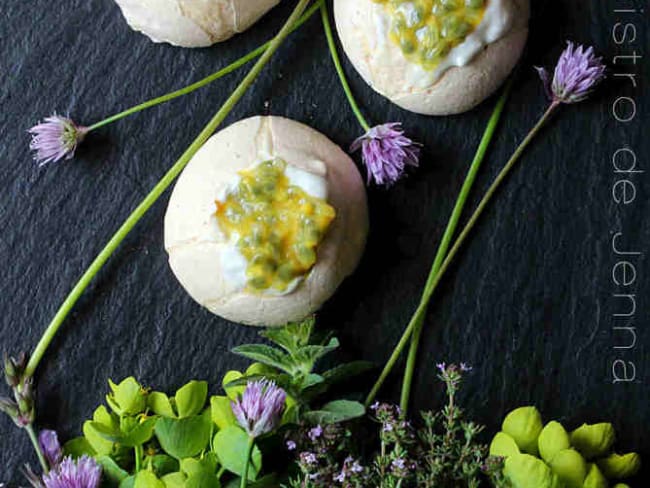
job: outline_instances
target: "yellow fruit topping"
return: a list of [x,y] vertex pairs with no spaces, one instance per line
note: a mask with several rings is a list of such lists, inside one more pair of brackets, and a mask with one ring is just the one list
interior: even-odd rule
[[259,292],[270,290],[284,293],[296,279],[305,275],[316,263],[316,249],[336,215],[336,210],[324,200],[312,196],[296,185],[292,185],[285,173],[288,164],[279,158],[261,163],[252,168],[239,172],[240,180],[235,188],[227,194],[225,201],[216,201],[216,215],[220,229],[229,238],[235,238],[238,249],[247,261],[246,275],[248,291]]
[[461,44],[476,28],[482,21],[489,0],[372,0],[383,5],[391,19],[389,36],[393,42],[397,44],[407,59],[422,66],[425,70],[434,70],[453,48]]

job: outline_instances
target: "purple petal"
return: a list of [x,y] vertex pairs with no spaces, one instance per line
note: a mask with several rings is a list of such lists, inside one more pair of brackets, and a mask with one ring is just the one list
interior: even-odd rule
[[101,480],[101,468],[94,459],[87,456],[83,456],[75,461],[71,457],[67,457],[56,467],[47,474],[42,477],[46,488],[98,488]]
[[88,131],[88,128],[78,125],[71,119],[54,114],[27,131],[33,136],[30,143],[30,149],[35,152],[34,159],[42,166],[48,163],[57,162],[63,159],[72,159],[78,145],[84,138]]
[[44,430],[40,432],[38,440],[40,447],[50,467],[55,467],[61,462],[62,456],[62,449],[56,432],[52,430]]
[[249,382],[246,389],[241,396],[235,401],[231,403],[232,411],[241,427],[252,437],[257,437],[270,432],[276,428],[279,424],[285,407],[286,393],[273,382],[266,380]]
[[420,151],[420,145],[405,136],[400,123],[388,123],[371,128],[366,134],[354,141],[350,148],[350,152],[362,151],[362,158],[367,171],[367,183],[374,181],[376,184],[390,186],[402,177],[408,166],[417,167],[419,163]]
[[[561,55],[558,61],[550,88],[552,99],[556,102],[572,104],[585,100],[597,85],[601,83],[605,77],[606,67],[600,57],[596,57],[592,46],[587,48],[581,45],[576,45],[569,41],[566,48]],[[546,90],[549,83],[549,76],[547,71],[537,68]]]

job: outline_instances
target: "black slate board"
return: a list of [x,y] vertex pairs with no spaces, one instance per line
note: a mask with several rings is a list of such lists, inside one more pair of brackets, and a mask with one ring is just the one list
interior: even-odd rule
[[[539,406],[547,419],[555,418],[573,426],[582,421],[615,420],[622,448],[640,450],[648,460],[650,337],[647,331],[650,292],[648,175],[632,174],[637,196],[631,205],[616,205],[612,198],[613,173],[611,155],[622,146],[635,150],[640,168],[646,170],[650,145],[647,135],[649,61],[621,59],[611,73],[637,73],[636,89],[627,78],[614,77],[593,101],[565,110],[534,146],[489,211],[435,299],[429,315],[415,387],[415,405],[420,408],[439,406],[443,393],[435,378],[435,361],[465,361],[475,366],[462,396],[467,408],[493,431],[509,408],[531,403]],[[212,49],[188,50],[153,44],[127,27],[116,5],[109,0],[3,1],[0,22],[0,148],[0,263],[0,320],[1,348],[12,352],[31,349],[70,288],[116,228],[200,130],[243,74],[237,74],[187,97],[120,122],[90,137],[74,161],[38,170],[30,159],[26,129],[54,110],[86,123],[203,77],[269,38],[288,14],[293,2],[286,1],[249,32]],[[141,222],[85,294],[50,349],[38,373],[38,407],[41,424],[59,429],[65,438],[78,434],[81,423],[103,399],[107,379],[132,375],[160,389],[172,390],[190,378],[203,378],[216,385],[225,371],[246,364],[228,352],[233,346],[256,339],[256,330],[223,322],[196,306],[178,285],[168,268],[161,238],[167,193]],[[321,313],[321,326],[336,328],[346,356],[384,362],[414,309],[439,238],[494,101],[488,101],[469,114],[446,118],[427,118],[403,112],[369,90],[345,62],[353,88],[371,121],[400,120],[426,148],[422,169],[390,191],[370,190],[372,230],[364,263]],[[616,9],[648,9],[647,0],[580,1],[535,2],[531,36],[525,64],[476,189],[483,189],[546,105],[532,64],[552,65],[567,38],[596,45],[606,57],[643,52],[648,45],[647,13],[616,13]],[[330,62],[317,19],[291,38],[227,122],[267,111],[308,123],[345,147],[360,131],[347,107]],[[2,481],[22,482],[18,466],[35,460],[25,435],[0,417],[0,461]],[[611,250],[611,238],[621,231],[626,249],[642,253],[629,259],[637,268],[636,282],[625,289],[612,282],[612,268],[619,260]],[[638,115],[628,123],[617,122],[611,108],[621,95],[635,100]],[[611,366],[618,358],[636,365],[636,381],[614,384]],[[636,25],[636,43],[617,46],[610,34],[617,21]],[[635,293],[638,310],[628,321],[612,318],[623,306],[616,293]],[[632,350],[615,349],[626,337],[613,326],[634,325],[639,336]],[[397,399],[398,376],[383,393],[386,399]],[[625,100],[617,108],[630,108]]]

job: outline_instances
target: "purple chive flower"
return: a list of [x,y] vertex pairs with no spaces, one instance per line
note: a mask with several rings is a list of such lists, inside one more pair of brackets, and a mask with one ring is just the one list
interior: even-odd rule
[[44,430],[40,432],[38,437],[39,445],[50,467],[55,467],[62,461],[62,449],[56,432],[52,430]]
[[595,55],[593,47],[586,48],[581,45],[576,45],[571,42],[567,42],[567,47],[561,55],[555,69],[553,80],[550,79],[550,75],[546,69],[540,67],[536,68],[543,82],[548,96],[555,103],[565,103],[570,104],[580,102],[586,99],[597,85],[605,78],[606,65],[602,62],[602,58]]
[[54,114],[27,131],[33,136],[30,145],[30,149],[35,152],[34,159],[42,166],[49,163],[72,158],[77,148],[89,130],[87,127],[78,125],[71,119]]
[[248,382],[247,387],[243,394],[235,401],[231,403],[231,408],[241,427],[245,429],[250,436],[255,438],[270,432],[275,429],[280,422],[285,406],[286,393],[273,382],[266,380],[261,380],[253,382]]
[[95,460],[87,456],[83,456],[75,461],[71,457],[67,457],[47,474],[43,476],[43,481],[46,488],[99,488],[102,470]]
[[290,440],[286,442],[286,446],[287,450],[292,451],[294,451],[297,447],[296,442]]
[[352,153],[361,149],[363,162],[366,166],[368,184],[372,181],[379,185],[390,186],[400,179],[407,166],[418,167],[421,146],[405,136],[400,123],[387,123],[372,128],[354,142],[350,149]]

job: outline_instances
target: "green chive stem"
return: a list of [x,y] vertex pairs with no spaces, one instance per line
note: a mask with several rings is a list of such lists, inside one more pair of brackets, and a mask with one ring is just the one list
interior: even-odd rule
[[366,132],[370,130],[370,126],[361,111],[353,95],[342,66],[337,50],[333,34],[328,11],[327,4],[324,2],[320,5],[322,21],[327,40],[330,53],[342,86],[349,103],[361,126]]
[[[267,50],[271,42],[269,41],[240,58],[231,64],[212,74],[198,81],[183,88],[152,99],[137,105],[106,118],[86,128],[88,132],[92,131],[133,114],[154,106],[167,102],[179,97],[186,95],[207,85],[235,71],[252,60],[260,56],[263,52]],[[291,32],[295,31],[311,18],[319,9],[325,0],[318,0],[315,4],[309,8],[291,28]]]
[[[453,238],[467,200],[494,135],[513,85],[514,78],[510,78],[492,113],[463,184],[442,238],[424,289],[429,288],[439,271]],[[417,357],[418,350],[426,313],[426,307],[425,312],[418,319],[413,334],[403,379],[400,405],[402,410],[407,413],[412,383]]]
[[255,437],[249,436],[246,452],[246,456],[244,465],[244,469],[242,475],[240,483],[240,488],[246,488],[248,481],[248,475],[250,463],[254,445]]
[[39,462],[45,474],[49,472],[49,467],[46,460],[39,443],[37,436],[35,432],[32,424],[28,424],[28,425],[24,427],[28,435],[30,440],[33,447],[36,452]]
[[408,342],[415,329],[425,313],[430,299],[445,273],[449,268],[457,254],[492,199],[494,195],[521,157],[525,150],[548,121],[560,104],[554,101],[548,109],[529,133],[494,180],[447,255],[434,279],[430,282],[430,286],[426,287],[420,303],[408,325],[375,384],[373,386],[366,400],[366,405],[370,405],[376,397],[384,382],[392,370]]

